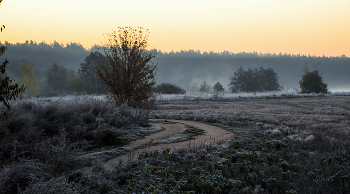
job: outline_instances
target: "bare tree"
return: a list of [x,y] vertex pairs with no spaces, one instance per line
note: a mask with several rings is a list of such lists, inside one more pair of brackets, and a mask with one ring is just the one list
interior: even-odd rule
[[200,87],[198,88],[198,92],[202,93],[209,92],[211,90],[211,86],[208,84],[207,83],[204,79],[201,83]]
[[156,65],[150,61],[156,56],[156,50],[146,50],[148,43],[147,45],[149,31],[143,32],[143,28],[139,27],[136,29],[129,27],[120,27],[118,32],[107,33],[108,42],[106,46],[108,49],[104,51],[108,60],[106,64],[102,64],[97,70],[98,76],[109,86],[112,97],[119,103],[125,103],[125,102],[134,107],[141,107],[149,98],[153,96],[153,87],[155,84],[155,72],[157,65]]

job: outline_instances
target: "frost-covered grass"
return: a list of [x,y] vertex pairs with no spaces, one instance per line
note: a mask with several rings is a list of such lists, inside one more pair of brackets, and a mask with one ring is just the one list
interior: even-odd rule
[[[165,100],[158,100],[157,109],[146,112],[124,106],[117,107],[105,97],[77,96],[50,98],[33,98],[10,102],[12,106],[7,119],[2,117],[0,121],[0,192],[10,193],[167,193],[347,193],[350,189],[350,121],[350,97],[344,92],[341,97],[334,94],[287,97],[275,94],[264,97],[234,97],[223,100],[211,100],[210,94],[183,100],[183,96]],[[227,141],[209,145],[205,144],[174,150],[167,148],[156,151],[139,153],[137,161],[118,165],[110,172],[98,166],[88,175],[80,174],[79,169],[88,166],[97,159],[102,160],[109,159],[126,150],[122,148],[111,148],[106,143],[116,143],[114,137],[134,138],[135,134],[143,134],[135,126],[144,127],[149,118],[183,119],[209,123],[237,132],[236,138]],[[105,149],[105,152],[91,152],[94,148]],[[1,111],[7,110],[2,107]]]
[[159,101],[171,101],[194,100],[225,100],[245,98],[288,98],[307,97],[330,96],[350,96],[350,92],[334,92],[326,94],[319,94],[313,93],[307,94],[303,94],[293,91],[273,91],[269,92],[247,93],[240,93],[218,92],[200,93],[178,94],[159,94],[156,96],[156,100]]
[[85,102],[90,100],[95,101],[107,101],[111,99],[107,96],[109,95],[67,95],[63,96],[45,97],[33,97],[26,95],[24,95],[20,97],[20,100],[13,100],[9,103],[11,104],[15,104],[19,102],[28,102],[35,103],[43,105],[55,103],[60,103],[64,105],[64,104],[72,102],[78,103],[81,102]]
[[[141,138],[153,131],[148,125],[148,110],[142,110],[131,108],[126,105],[116,106],[114,101],[100,96],[65,96],[63,97],[39,98],[25,98],[10,102],[11,106],[11,110],[7,110],[5,106],[0,106],[1,113],[6,112],[8,115],[0,117],[0,192],[11,193],[17,193],[20,189],[24,189],[29,185],[38,181],[47,181],[51,179],[66,175],[73,170],[88,166],[102,160],[125,153],[124,149],[118,149],[108,150],[117,147],[125,145],[133,139]],[[99,150],[104,147],[106,151],[93,158],[80,157],[95,150]],[[17,169],[23,167],[23,173],[17,172]]]

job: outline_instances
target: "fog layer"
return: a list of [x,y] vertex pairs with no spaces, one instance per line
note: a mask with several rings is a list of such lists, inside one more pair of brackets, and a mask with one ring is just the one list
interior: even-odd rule
[[[196,92],[200,82],[204,80],[212,86],[219,81],[226,89],[235,71],[241,66],[245,69],[258,67],[271,68],[278,74],[279,80],[279,84],[285,89],[292,90],[299,87],[298,83],[306,65],[312,70],[317,69],[321,72],[324,81],[328,86],[331,91],[350,91],[350,76],[348,75],[350,71],[350,58],[344,56],[340,57],[323,57],[283,54],[234,53],[225,52],[221,53],[202,53],[191,50],[187,51],[164,53],[159,52],[153,62],[158,63],[157,80],[157,85],[164,82],[175,84],[186,89],[187,92]],[[45,87],[47,69],[55,63],[77,71],[81,64],[91,51],[96,51],[98,47],[94,47],[90,50],[84,49],[80,44],[72,43],[64,47],[57,43],[49,44],[42,43],[38,44],[31,42],[27,42],[22,44],[6,44],[7,50],[4,55],[0,57],[0,61],[8,59],[10,63],[7,69],[8,75],[12,78],[18,79],[20,74],[19,67],[20,62],[29,61],[33,66],[40,88]],[[102,54],[104,50],[100,50]]]

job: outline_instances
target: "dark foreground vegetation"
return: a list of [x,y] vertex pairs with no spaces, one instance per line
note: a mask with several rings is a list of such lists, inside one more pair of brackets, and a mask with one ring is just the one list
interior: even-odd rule
[[[11,105],[11,111],[7,111],[8,118],[1,118],[0,133],[0,162],[1,166],[0,177],[0,192],[5,193],[182,193],[346,193],[350,191],[349,123],[350,99],[345,97],[321,98],[308,98],[277,100],[263,99],[259,100],[215,101],[171,102],[158,105],[158,109],[149,112],[122,106],[116,107],[113,100],[97,100],[93,98],[76,97],[69,100],[62,98],[58,100],[46,98],[21,100]],[[237,133],[236,138],[226,142],[216,141],[212,144],[197,142],[195,146],[174,149],[167,148],[157,151],[138,153],[138,161],[116,165],[112,171],[106,171],[97,165],[128,151],[119,147],[132,140],[146,134],[150,127],[147,125],[149,116],[167,119],[184,119],[200,121],[222,126]],[[83,157],[102,148],[110,151],[93,158]],[[92,165],[96,166],[90,174],[82,174],[80,169]],[[1,112],[7,109],[3,106]]]
[[[94,159],[81,157],[82,155],[93,151],[99,148],[107,147],[112,150],[109,157],[115,156],[125,152],[127,150],[115,148],[122,146],[133,139],[136,139],[147,134],[148,111],[129,108],[128,105],[116,106],[114,100],[110,99],[99,100],[86,97],[71,97],[71,99],[31,99],[13,102],[10,111],[1,106],[1,112],[8,112],[6,118],[2,116],[0,123],[0,163],[1,167],[0,180],[0,192],[9,193],[15,193],[26,188],[30,185],[39,183],[52,184],[59,184],[50,189],[62,190],[62,193],[68,193],[61,186],[65,184],[65,180],[71,172],[77,169],[94,164],[100,159],[108,157]],[[38,190],[42,193],[50,193],[50,190]],[[71,188],[67,184],[66,189]]]

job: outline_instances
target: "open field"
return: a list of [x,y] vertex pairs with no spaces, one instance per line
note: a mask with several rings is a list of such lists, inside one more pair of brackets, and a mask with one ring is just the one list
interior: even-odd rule
[[320,132],[324,130],[348,136],[350,132],[350,97],[346,96],[339,96],[337,97],[312,97],[290,98],[277,98],[269,99],[263,98],[220,100],[201,100],[163,101],[158,105],[158,109],[151,112],[151,117],[158,118],[203,121],[203,122],[224,124],[234,129],[242,129],[241,131],[256,129],[278,133],[284,131],[290,133],[287,137],[297,137],[292,135],[295,133],[301,135],[313,134],[311,132]]
[[[350,128],[350,96],[281,96],[272,95],[264,97],[226,98],[189,98],[177,97],[170,99],[161,99],[156,102],[156,108],[149,111],[133,109],[126,106],[116,107],[113,102],[103,97],[77,97],[26,99],[14,102],[7,119],[1,118],[0,143],[1,164],[0,179],[0,192],[13,193],[169,193],[348,193],[350,189],[350,142],[349,138]],[[220,127],[235,134],[234,138],[209,144],[201,143],[196,145],[173,149],[172,144],[159,150],[140,151],[136,156],[137,160],[115,164],[110,170],[103,167],[105,163],[132,150],[132,145],[145,141],[162,130],[149,124],[150,119],[156,119],[204,123]],[[82,174],[79,169],[94,166],[90,174]]]

